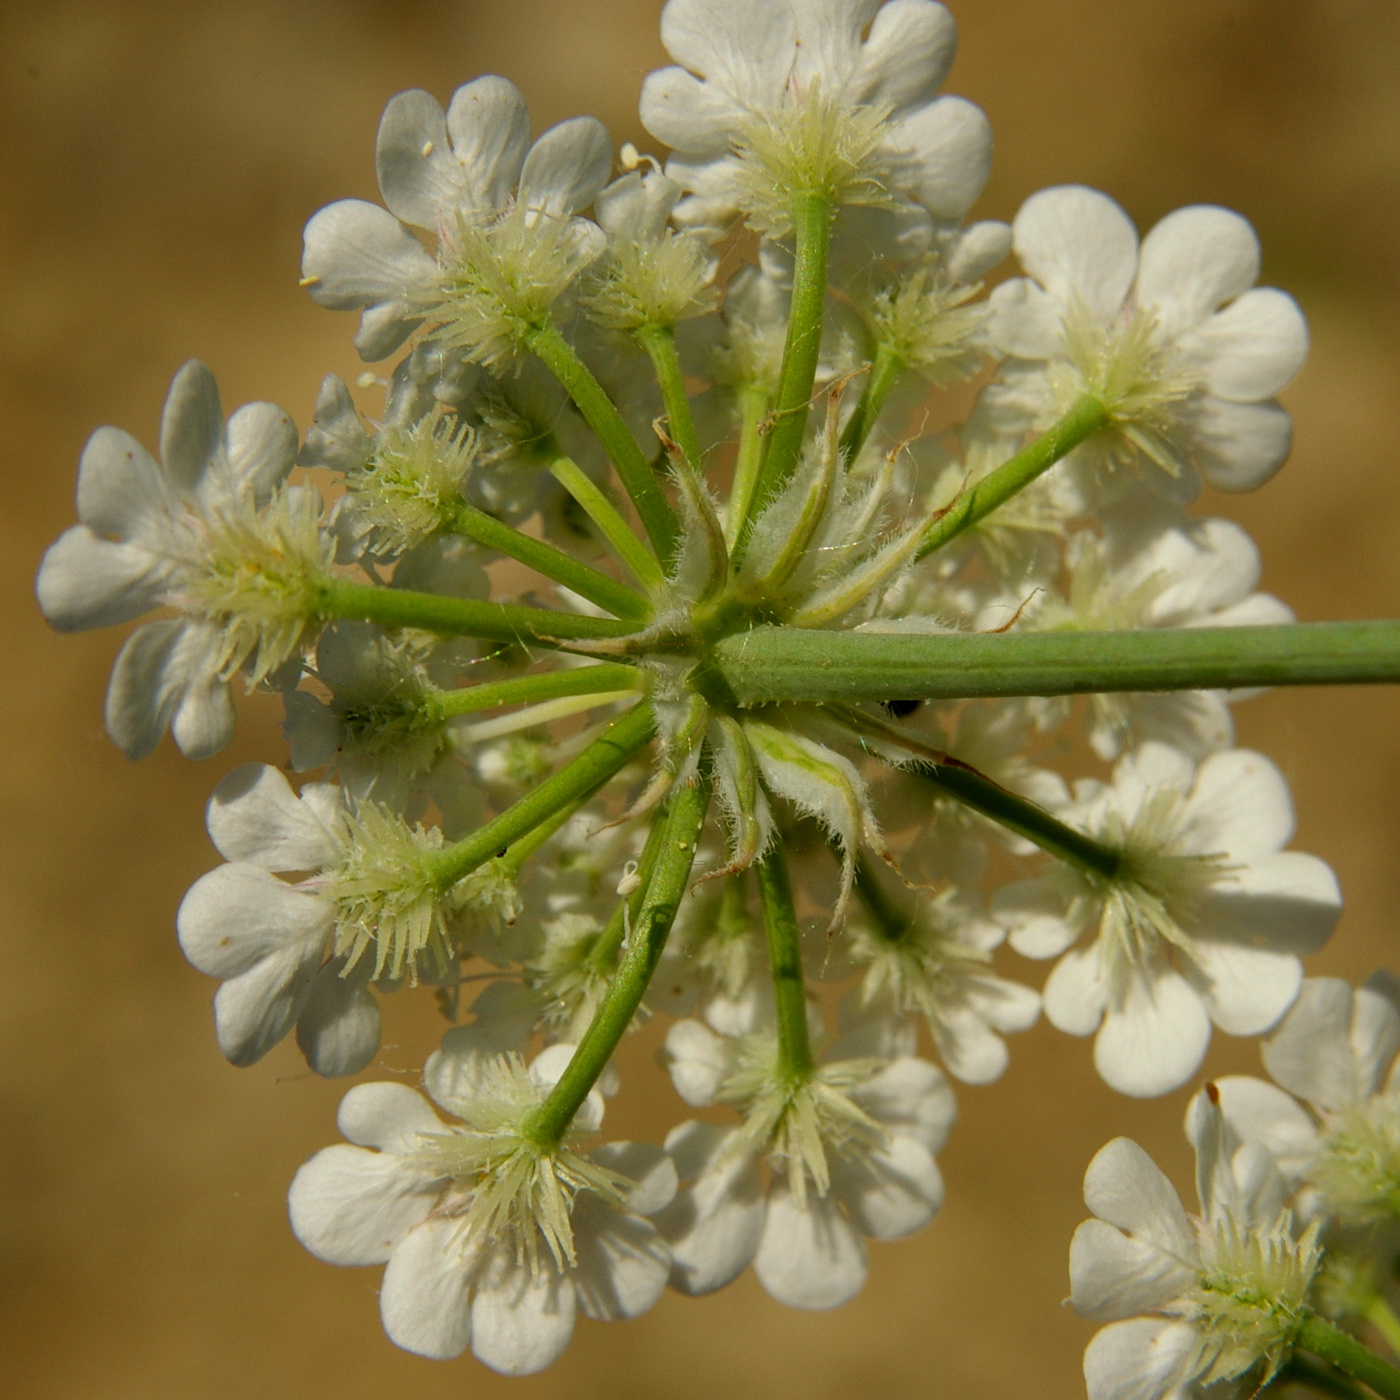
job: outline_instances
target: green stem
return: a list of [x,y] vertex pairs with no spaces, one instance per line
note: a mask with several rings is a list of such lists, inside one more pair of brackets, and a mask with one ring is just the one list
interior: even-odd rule
[[933,699],[1209,689],[1285,685],[1400,682],[1400,621],[1386,620],[1221,628],[1209,627],[1090,632],[1061,631],[960,634],[873,633],[764,627],[726,637],[715,645],[713,659],[740,704]]
[[814,1066],[808,1031],[806,987],[801,955],[800,935],[785,854],[780,841],[755,866],[757,881],[767,938],[778,1028],[780,1072],[788,1083],[802,1083],[811,1077]]
[[664,574],[654,554],[634,532],[603,491],[571,459],[560,457],[551,462],[550,471],[588,516],[621,561],[648,592],[654,593],[664,585]]
[[748,517],[762,462],[764,443],[762,425],[767,415],[769,403],[767,394],[760,386],[746,386],[737,391],[740,420],[740,435],[726,522],[726,544],[732,556],[735,550],[741,528]]
[[1281,1369],[1278,1374],[1260,1394],[1271,1395],[1281,1388],[1292,1384],[1303,1385],[1324,1395],[1335,1397],[1339,1400],[1371,1400],[1371,1393],[1346,1377],[1300,1355],[1294,1355]]
[[861,397],[842,434],[840,447],[847,462],[852,462],[861,449],[874,426],[884,405],[906,368],[904,361],[889,345],[881,344],[877,348],[869,370]]
[[510,641],[549,647],[566,647],[569,640],[612,638],[629,635],[636,630],[634,622],[591,617],[519,605],[464,599],[333,579],[324,583],[320,603],[321,617],[365,620],[387,627],[411,627],[448,635],[463,635],[485,640]]
[[911,919],[896,904],[863,855],[859,855],[856,862],[855,881],[857,895],[876,927],[876,931],[883,940],[891,944],[900,944],[911,928]]
[[636,338],[649,355],[656,375],[669,423],[670,434],[680,447],[690,465],[698,471],[701,467],[701,451],[679,357],[674,328],[667,326],[647,326],[636,332]]
[[837,715],[861,736],[877,741],[870,749],[885,762],[900,760],[899,766],[920,776],[951,797],[1028,840],[1050,854],[1100,878],[1111,879],[1119,872],[1120,854],[1062,822],[1036,804],[1008,790],[976,770],[869,713],[842,706]]
[[563,805],[526,835],[511,844],[504,855],[499,858],[513,876],[517,877],[528,859],[547,843],[593,794],[589,792]]
[[660,559],[669,559],[677,536],[677,520],[657,477],[621,415],[591,371],[551,322],[533,329],[526,343],[559,380],[607,452]]
[[801,451],[821,346],[833,210],[827,197],[812,192],[798,197],[794,203],[795,255],[791,307],[777,395],[757,488],[740,529],[740,543],[746,538],[750,522],[780,491],[796,467]]
[[543,541],[529,536],[464,501],[454,504],[445,522],[446,528],[515,559],[618,617],[639,620],[649,618],[651,611],[648,601],[623,584]]
[[1383,1296],[1377,1293],[1366,1309],[1364,1315],[1366,1319],[1382,1336],[1395,1355],[1400,1356],[1400,1319]]
[[1377,1356],[1357,1340],[1314,1313],[1305,1315],[1296,1335],[1296,1344],[1322,1358],[1367,1385],[1385,1400],[1400,1400],[1400,1371]]
[[703,778],[692,786],[679,785],[673,793],[664,820],[665,832],[652,877],[636,918],[631,921],[631,940],[615,976],[563,1074],[524,1128],[531,1140],[545,1148],[559,1143],[630,1025],[654,973],[688,881],[710,797],[710,782]]
[[425,698],[424,707],[434,719],[439,720],[520,703],[531,703],[561,697],[608,693],[631,688],[641,689],[646,681],[635,667],[621,664],[605,663],[555,671],[437,692]]
[[563,807],[577,804],[613,777],[642,749],[652,736],[655,721],[650,706],[643,701],[617,719],[576,757],[481,828],[463,840],[434,854],[429,860],[429,871],[440,889],[447,889],[490,859],[504,855],[510,846],[549,820]]
[[667,823],[664,811],[652,823],[637,866],[638,886],[628,898],[620,902],[583,961],[596,971],[611,972],[615,966],[618,952],[629,928],[639,916],[641,905],[649,888],[666,834]]
[[962,492],[931,527],[920,549],[920,558],[942,547],[1032,482],[1081,443],[1106,428],[1111,422],[1110,412],[1094,396],[1084,395],[1073,404],[1063,418],[1043,435],[982,479]]

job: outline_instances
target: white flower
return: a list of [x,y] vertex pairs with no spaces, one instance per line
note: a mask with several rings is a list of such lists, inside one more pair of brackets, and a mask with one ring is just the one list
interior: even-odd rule
[[956,28],[946,8],[929,0],[669,0],[662,14],[662,40],[678,65],[649,74],[642,90],[641,117],[646,128],[675,152],[666,173],[693,194],[676,209],[680,221],[723,228],[741,210],[765,233],[780,237],[790,229],[794,199],[816,193],[836,204],[916,203],[941,220],[958,221],[981,192],[989,171],[991,138],[984,114],[965,100],[935,94],[953,59]]
[[[1116,872],[1089,873],[1063,863],[1044,877],[1003,887],[994,901],[994,913],[1009,928],[1012,947],[1028,957],[1061,957],[1043,989],[1046,1016],[1057,1028],[1077,1036],[1097,1032],[1094,1060],[1101,1077],[1118,1091],[1143,1097],[1164,1093],[1187,1081],[1202,1061],[1213,1023],[1232,1035],[1257,1035],[1271,1028],[1294,1001],[1303,978],[1298,955],[1313,952],[1328,939],[1340,911],[1340,895],[1332,871],[1316,857],[1282,849],[1293,833],[1292,807],[1284,780],[1272,763],[1258,753],[1235,749],[1213,754],[1196,769],[1186,756],[1160,743],[1148,743],[1118,761],[1112,784],[1080,783],[1077,803],[1061,816],[1116,855]],[[1090,943],[1064,952],[1086,928],[1097,930]]]
[[190,360],[173,379],[162,418],[159,462],[128,434],[114,427],[101,428],[88,440],[79,467],[78,508],[81,524],[67,531],[46,553],[36,582],[40,605],[49,623],[64,631],[119,625],[167,604],[182,615],[149,622],[130,636],[118,656],[106,697],[106,725],[111,736],[132,759],[151,752],[168,726],[185,755],[202,759],[222,749],[233,733],[234,717],[229,681],[242,669],[255,684],[302,650],[314,625],[316,585],[330,562],[330,547],[319,532],[321,502],[313,492],[281,487],[297,456],[297,432],[291,418],[274,404],[254,403],[237,410],[225,426],[214,377],[204,365]]
[[[374,802],[348,807],[340,788],[310,783],[298,798],[277,768],[250,763],[230,774],[215,791],[208,810],[209,835],[229,863],[202,876],[184,897],[177,921],[182,949],[199,970],[225,980],[215,999],[216,1030],[222,1051],[237,1065],[253,1064],[296,1026],[298,1042],[313,1069],[322,1074],[345,1074],[363,1067],[378,1047],[379,1015],[368,982],[390,991],[406,980],[453,982],[466,940],[463,918],[470,911],[488,920],[509,920],[519,907],[513,881],[490,862],[446,888],[435,876],[431,860],[443,848],[442,832],[411,825]],[[306,876],[295,884],[276,877],[294,872]]]
[[1219,1081],[1220,1104],[1230,1127],[1244,1141],[1261,1144],[1272,1153],[1287,1178],[1303,1187],[1298,1204],[1308,1215],[1349,1228],[1400,1223],[1400,1014],[1400,985],[1392,974],[1378,972],[1357,990],[1337,978],[1308,978],[1291,1010],[1263,1046],[1265,1065],[1278,1086],[1247,1076],[1230,1076]]
[[989,395],[1007,426],[1046,428],[1082,393],[1092,393],[1109,410],[1117,427],[1079,450],[1079,457],[1107,465],[1136,458],[1154,489],[1181,500],[1196,494],[1196,473],[1221,490],[1244,491],[1260,486],[1285,460],[1290,446],[1290,419],[1273,398],[1299,371],[1307,351],[1307,329],[1296,303],[1280,290],[1252,287],[1260,269],[1258,239],[1244,218],[1215,206],[1184,207],[1159,222],[1139,245],[1132,222],[1110,198],[1081,186],[1043,190],[1026,201],[1014,222],[1015,248],[1029,276],[1002,283],[991,296],[989,336],[1002,353],[1014,357]]
[[1095,1217],[1076,1230],[1070,1253],[1071,1301],[1081,1314],[1110,1323],[1090,1343],[1083,1362],[1089,1400],[1183,1400],[1200,1386],[1226,1383],[1221,1395],[1256,1394],[1287,1359],[1319,1260],[1314,1229],[1297,1235],[1284,1205],[1284,1186],[1267,1152],[1253,1145],[1230,1152],[1214,1103],[1197,1098],[1191,1126],[1196,1150],[1200,1216],[1187,1216],[1171,1184],[1137,1143],[1119,1137],[1096,1154],[1085,1176],[1085,1201]]
[[[517,1131],[525,1113],[540,1102],[567,1063],[573,1047],[556,1046],[537,1057],[527,1074],[517,1058],[497,1057],[487,1065],[467,1095],[443,1105],[465,1121],[445,1124],[421,1095],[405,1086],[381,1082],[356,1086],[343,1099],[338,1125],[352,1144],[325,1148],[300,1169],[288,1194],[292,1226],[299,1240],[321,1260],[345,1266],[387,1263],[380,1295],[381,1318],[391,1340],[407,1350],[436,1359],[452,1358],[468,1348],[490,1367],[512,1376],[539,1372],[560,1356],[571,1338],[576,1312],[604,1321],[638,1316],[655,1304],[666,1286],[670,1255],[647,1219],[672,1200],[677,1177],[669,1156],[643,1143],[611,1143],[584,1153],[571,1141],[551,1151],[533,1150]],[[595,1090],[581,1112],[572,1138],[597,1131],[603,1104]],[[502,1199],[503,1180],[514,1180],[529,1159],[529,1194]]]
[[[379,184],[389,211],[361,200],[345,199],[320,210],[306,226],[302,281],[318,304],[339,310],[365,308],[355,345],[367,361],[390,355],[424,318],[445,323],[438,339],[460,347],[475,361],[495,365],[512,357],[521,328],[547,319],[552,305],[602,249],[603,238],[596,225],[572,216],[590,204],[608,179],[612,144],[603,126],[592,118],[575,118],[551,128],[530,147],[528,114],[520,92],[504,78],[487,75],[457,89],[446,115],[428,92],[399,93],[386,107],[376,143]],[[436,256],[429,254],[410,228],[422,229],[436,239]]]
[[[665,1140],[683,1182],[674,1204],[657,1219],[674,1257],[671,1284],[683,1293],[700,1294],[725,1286],[751,1263],[762,1286],[777,1300],[795,1308],[824,1309],[845,1303],[862,1288],[868,1267],[864,1237],[897,1239],[925,1226],[941,1204],[944,1186],[933,1156],[943,1146],[956,1112],[948,1082],[933,1064],[918,1058],[848,1060],[823,1064],[801,1086],[782,1082],[776,1068],[776,1043],[771,1031],[724,1038],[697,1021],[680,1021],[666,1037],[673,1081],[682,1097],[696,1107],[729,1102],[747,1115],[741,1127],[693,1121],[680,1124]],[[761,1165],[766,1155],[772,1168],[766,1187]]]

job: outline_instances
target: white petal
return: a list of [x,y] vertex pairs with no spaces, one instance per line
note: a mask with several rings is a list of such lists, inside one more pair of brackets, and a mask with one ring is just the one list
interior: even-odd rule
[[286,884],[260,868],[244,863],[230,863],[207,873],[194,883],[183,899],[176,918],[181,948],[194,966],[210,976],[227,977],[242,974],[264,958],[292,946],[322,949],[329,934],[332,919],[329,908],[319,897]]
[[649,1143],[620,1141],[608,1143],[592,1150],[592,1159],[627,1178],[633,1185],[626,1197],[626,1210],[636,1215],[651,1216],[668,1206],[676,1194],[678,1183],[676,1165],[666,1151]]
[[1210,1020],[1200,996],[1178,973],[1168,972],[1134,979],[1122,1008],[1108,1007],[1095,1043],[1094,1066],[1107,1084],[1118,1092],[1137,1097],[1151,1097],[1166,1093],[1186,1082],[1199,1068],[1210,1039]]
[[1247,403],[1270,399],[1289,383],[1303,365],[1308,351],[1307,323],[1292,296],[1273,288],[1254,288],[1208,320],[1189,339],[1190,350],[1203,367],[1207,392],[1224,400]]
[[460,194],[462,172],[452,157],[442,106],[425,90],[410,90],[396,94],[385,107],[376,136],[376,170],[385,205],[401,221],[436,233],[442,215],[455,206]]
[[1260,1035],[1271,1028],[1295,1000],[1302,982],[1302,967],[1297,958],[1287,954],[1225,942],[1204,939],[1194,942],[1190,956],[1202,976],[1193,979],[1215,1025],[1231,1035]]
[[319,1076],[334,1077],[356,1073],[368,1064],[379,1048],[381,1027],[378,1001],[361,981],[341,976],[339,963],[328,962],[318,970],[296,1027],[296,1041],[309,1065]]
[[209,802],[206,817],[209,833],[218,850],[229,860],[247,862],[278,872],[319,870],[335,861],[336,848],[325,828],[306,804],[297,798],[284,774],[272,765],[251,763],[240,766],[219,784]]
[[703,156],[728,153],[742,110],[714,85],[701,81],[683,68],[671,66],[647,74],[644,80],[640,100],[641,123],[655,138],[671,148]]
[[1084,1369],[1088,1400],[1182,1400],[1179,1388],[1187,1380],[1197,1341],[1195,1331],[1185,1322],[1168,1322],[1151,1318],[1134,1319],[1105,1326],[1094,1336],[1085,1352]]
[[142,626],[129,637],[118,654],[106,694],[104,717],[108,734],[129,758],[140,759],[155,749],[167,727],[178,696],[167,675],[187,624],[177,619],[162,619]]
[[780,100],[795,55],[796,33],[792,12],[787,5],[754,4],[747,0],[669,0],[661,14],[661,39],[671,57],[699,75],[714,79],[724,91],[745,105],[763,106]]
[[240,407],[229,419],[226,433],[228,467],[231,482],[240,490],[248,492],[255,501],[263,501],[284,481],[296,461],[300,438],[295,423],[289,414],[275,403],[257,402]]
[[233,1064],[243,1067],[255,1063],[286,1036],[299,1016],[322,956],[319,947],[292,943],[268,955],[244,973],[223,982],[214,999],[216,1037],[221,1050]]
[[966,99],[944,95],[892,121],[881,144],[883,149],[898,159],[898,181],[932,216],[945,219],[961,219],[981,194],[990,172],[992,145],[990,126],[982,110]]
[[152,455],[134,438],[116,427],[101,427],[90,436],[80,457],[77,500],[79,519],[99,535],[113,535],[130,540],[163,521],[173,504],[164,474]]
[[587,1316],[605,1322],[638,1317],[656,1304],[665,1290],[671,1267],[670,1252],[652,1224],[636,1215],[621,1212],[586,1194],[577,1200],[572,1217],[578,1261],[571,1275],[579,1309]]
[[1217,489],[1233,492],[1252,491],[1269,479],[1285,461],[1291,449],[1292,429],[1290,414],[1275,402],[1239,404],[1205,395],[1196,408],[1193,433],[1197,447],[1197,464],[1204,479]]
[[905,1057],[892,1061],[872,1077],[854,1086],[849,1092],[852,1101],[893,1134],[910,1136],[920,1142],[931,1154],[941,1150],[956,1119],[956,1099],[944,1075],[929,1061],[914,1057]]
[[1137,304],[1156,309],[1168,333],[1196,326],[1224,303],[1251,288],[1259,274],[1260,250],[1258,239],[1247,219],[1217,206],[1199,205],[1180,209],[1162,219],[1143,239],[1136,285]]
[[106,540],[82,524],[69,529],[45,552],[35,586],[40,608],[49,624],[61,633],[117,625],[131,620],[157,607],[166,588],[166,570],[158,559],[139,546]]
[[670,1205],[656,1216],[656,1225],[672,1249],[671,1285],[682,1293],[699,1296],[729,1284],[753,1259],[762,1233],[766,1210],[756,1156],[750,1151],[734,1150],[737,1128],[693,1121],[680,1124],[666,1139],[666,1148],[673,1156],[681,1176],[689,1180]]
[[457,88],[449,105],[446,120],[456,160],[471,173],[472,208],[503,209],[518,182],[529,145],[530,123],[525,99],[513,83],[497,75],[485,75]]
[[1087,1168],[1084,1181],[1084,1203],[1098,1218],[1186,1263],[1195,1256],[1194,1232],[1174,1187],[1144,1150],[1132,1140],[1120,1137],[1111,1141],[1096,1154]]
[[858,1231],[840,1212],[831,1198],[822,1199],[809,1192],[806,1209],[798,1207],[780,1180],[770,1187],[765,1225],[754,1263],[755,1273],[766,1292],[783,1304],[797,1308],[820,1310],[838,1306],[854,1297],[864,1284],[867,1271],[866,1247]]
[[[210,668],[188,676],[183,689],[178,695],[170,722],[171,734],[182,754],[190,759],[203,759],[219,752],[231,740],[235,725],[235,712],[229,684]],[[184,640],[189,641],[192,633],[187,628]]]
[[1050,876],[1008,883],[996,891],[990,903],[991,916],[1007,931],[1011,947],[1022,956],[1039,959],[1058,956],[1076,940],[1083,925],[1079,922],[1071,922],[1068,915],[1073,894],[1062,877]]
[[1353,996],[1351,987],[1339,978],[1307,978],[1294,1005],[1276,1033],[1263,1045],[1262,1054],[1267,1071],[1280,1085],[1316,1107],[1335,1112],[1353,1104],[1361,1097],[1351,1043]]
[[930,1026],[941,1059],[949,1072],[964,1083],[987,1084],[1000,1078],[1009,1063],[1009,1053],[1004,1041],[990,1029],[982,1017],[970,1008],[961,1008],[942,1016]]
[[1296,1162],[1310,1154],[1317,1142],[1318,1130],[1305,1110],[1288,1094],[1273,1084],[1248,1076],[1224,1076],[1214,1081],[1219,1097],[1221,1111],[1230,1128],[1241,1141],[1259,1143],[1284,1162]]
[[523,1053],[540,1011],[538,995],[520,984],[502,980],[490,983],[472,1004],[473,1022],[446,1031],[439,1049],[430,1055],[424,1067],[424,1084],[435,1101],[450,1110],[461,1106],[478,1090],[482,1068],[490,1058],[509,1052]]
[[160,456],[164,471],[176,494],[191,499],[197,496],[207,468],[222,454],[224,422],[217,386],[212,372],[198,360],[189,360],[175,375],[164,406],[160,434]]
[[1027,272],[1034,277],[1068,309],[1078,298],[1097,319],[1106,322],[1117,315],[1133,282],[1137,265],[1137,239],[1133,225],[1121,208],[1107,196],[1082,186],[1059,186],[1039,192],[1024,202],[1013,224],[1015,248]]
[[390,1154],[404,1154],[417,1148],[419,1134],[441,1132],[443,1124],[423,1095],[403,1084],[381,1081],[355,1085],[344,1095],[337,1114],[337,1127],[349,1141],[363,1147],[371,1147]]
[[1064,309],[1059,301],[1030,278],[1013,278],[996,286],[988,299],[987,335],[992,344],[1002,353],[1032,360],[1049,360],[1057,354],[1061,343]]
[[1104,1322],[1158,1309],[1184,1293],[1192,1282],[1191,1271],[1183,1263],[1147,1241],[1130,1238],[1106,1222],[1096,1219],[1083,1222],[1076,1230],[1071,1243],[1069,1266],[1072,1304],[1079,1314]]
[[532,1279],[528,1270],[503,1261],[493,1270],[489,1281],[479,1286],[471,1307],[472,1350],[476,1358],[505,1375],[532,1375],[551,1365],[564,1352],[573,1333],[576,1297],[572,1283],[554,1272],[542,1269],[540,1277]]
[[441,1183],[406,1170],[395,1156],[338,1143],[317,1153],[298,1170],[289,1191],[288,1203],[293,1233],[306,1249],[326,1262],[343,1266],[363,1266],[385,1262],[410,1229],[426,1218],[441,1190]]
[[1231,862],[1247,862],[1258,856],[1279,851],[1291,839],[1294,827],[1293,809],[1287,783],[1279,769],[1264,755],[1244,748],[1211,755],[1201,765],[1183,812],[1189,843],[1186,849],[1203,854],[1223,853]]
[[692,1019],[674,1023],[666,1037],[666,1048],[672,1080],[678,1094],[691,1106],[703,1107],[713,1102],[721,1081],[730,1070],[729,1056],[724,1041],[701,1023]]
[[1342,909],[1341,893],[1332,870],[1319,858],[1300,852],[1284,851],[1254,858],[1250,864],[1230,869],[1202,895],[1197,911],[1201,927],[1213,934],[1303,956],[1316,952],[1329,939]]
[[1010,224],[997,220],[981,220],[967,227],[957,241],[948,261],[948,275],[955,282],[970,283],[981,279],[1008,256],[1012,248],[1012,230]]
[[607,129],[593,117],[577,117],[558,124],[541,135],[527,155],[520,178],[519,201],[525,208],[540,211],[557,218],[564,218],[590,205],[607,182],[612,167],[612,141]]
[[1358,1074],[1358,1087],[1363,1095],[1369,1096],[1379,1088],[1382,1076],[1400,1048],[1400,983],[1392,972],[1373,973],[1354,995],[1350,1043]]
[[1107,1002],[1107,990],[1100,973],[1098,944],[1071,950],[1062,957],[1050,974],[1043,991],[1045,1014],[1050,1023],[1065,1033],[1082,1036],[1092,1034],[1099,1027]]
[[957,38],[955,22],[946,7],[931,0],[891,0],[878,9],[863,47],[857,81],[863,100],[887,104],[892,112],[932,97],[946,76],[955,56]]
[[921,1143],[910,1137],[893,1133],[884,1149],[871,1152],[867,1158],[838,1158],[832,1162],[832,1192],[844,1206],[852,1223],[865,1235],[884,1240],[900,1239],[926,1226],[942,1203],[944,1192],[942,1177],[931,1153]]
[[391,1254],[380,1291],[381,1318],[387,1335],[395,1344],[411,1352],[434,1359],[451,1359],[461,1354],[472,1339],[471,1315],[468,1308],[470,1264],[456,1241],[457,1224],[449,1219],[429,1220],[409,1230]]

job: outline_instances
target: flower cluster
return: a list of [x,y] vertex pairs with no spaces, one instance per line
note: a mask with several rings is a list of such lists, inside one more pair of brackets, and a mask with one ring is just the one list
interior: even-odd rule
[[[355,344],[366,361],[399,357],[372,406],[329,376],[304,441],[280,409],[254,403],[224,421],[212,375],[193,361],[174,377],[156,458],[117,428],[99,429],[82,455],[77,524],[44,557],[37,588],[45,616],[64,630],[146,620],[120,650],[107,699],[108,731],[135,758],[170,732],[190,757],[215,754],[233,731],[232,681],[282,698],[291,769],[249,763],[218,784],[207,828],[225,863],[196,882],[179,910],[179,942],[195,968],[217,979],[215,1034],[233,1064],[251,1065],[290,1034],[316,1074],[353,1075],[377,1056],[380,998],[427,988],[449,1024],[422,1084],[357,1083],[341,1105],[342,1143],[311,1158],[290,1191],[294,1233],[320,1259],[384,1267],[381,1318],[400,1347],[522,1374],[551,1364],[577,1317],[634,1318],[671,1288],[698,1295],[753,1270],[772,1297],[800,1309],[837,1306],[863,1286],[868,1248],[926,1226],[944,1198],[937,1160],[957,1113],[950,1081],[990,1084],[1041,1010],[1059,1031],[1095,1037],[1094,1066],[1121,1093],[1159,1096],[1195,1075],[1212,1033],[1263,1035],[1278,1084],[1225,1080],[1193,1109],[1202,1215],[1191,1220],[1139,1150],[1120,1140],[1095,1159],[1073,1265],[1075,1303],[1113,1324],[1090,1349],[1090,1390],[1125,1399],[1276,1374],[1336,1268],[1396,1214],[1400,1129],[1378,1068],[1400,1041],[1387,983],[1354,995],[1304,980],[1300,960],[1330,937],[1341,899],[1328,867],[1296,850],[1287,784],[1267,757],[1235,746],[1230,707],[1255,683],[1233,658],[1292,615],[1259,587],[1258,553],[1238,526],[1185,513],[1201,480],[1232,491],[1258,487],[1287,456],[1288,414],[1274,401],[1307,350],[1303,318],[1286,293],[1256,286],[1259,247],[1243,218],[1212,206],[1178,210],[1143,239],[1107,196],[1072,186],[1032,195],[1012,224],[965,221],[988,176],[991,136],[976,106],[939,91],[953,59],[955,24],[936,0],[667,0],[661,35],[676,63],[645,80],[641,120],[670,156],[621,152],[593,118],[567,120],[533,140],[522,94],[499,76],[389,102],[375,148],[382,204],[340,200],[306,224],[303,285],[320,306],[361,313]],[[662,1146],[595,1142],[624,1034],[647,1015],[669,1015],[664,1054],[679,1098],[710,1115],[674,1126]],[[923,437],[929,393],[955,385],[973,407],[955,431]],[[1041,991],[1011,976],[1002,950],[1056,962]],[[1023,274],[983,285],[1013,249]]]

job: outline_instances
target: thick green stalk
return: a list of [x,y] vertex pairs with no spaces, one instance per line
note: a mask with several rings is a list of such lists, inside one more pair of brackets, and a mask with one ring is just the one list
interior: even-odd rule
[[529,335],[528,346],[559,380],[605,449],[626,490],[660,559],[669,559],[677,536],[677,519],[649,462],[614,404],[590,370],[551,322],[538,327]]
[[852,461],[859,452],[873,428],[886,401],[906,369],[903,359],[889,345],[881,344],[877,349],[867,375],[861,397],[841,436],[840,447],[846,461]]
[[891,944],[901,944],[911,927],[911,919],[897,905],[872,869],[869,863],[862,854],[856,858],[855,883],[857,895],[875,925],[876,931],[883,940]]
[[1383,1296],[1377,1292],[1365,1311],[1364,1317],[1383,1337],[1394,1354],[1400,1358],[1400,1319]]
[[653,820],[636,869],[637,887],[629,897],[620,901],[606,925],[586,955],[585,962],[596,971],[611,972],[615,966],[617,955],[629,928],[637,919],[655,870],[656,864],[666,836],[667,823],[664,811]]
[[927,745],[892,724],[866,712],[842,706],[837,714],[857,735],[872,741],[866,746],[886,763],[900,759],[899,766],[925,779],[945,794],[1034,843],[1044,851],[1101,879],[1111,879],[1118,873],[1120,854],[1055,818],[1041,807],[1003,787],[957,759]]
[[1296,1333],[1296,1344],[1329,1362],[1373,1389],[1384,1400],[1400,1400],[1400,1370],[1381,1359],[1357,1340],[1316,1314],[1307,1314]]
[[729,500],[725,532],[727,549],[733,554],[743,525],[748,516],[762,463],[764,443],[762,427],[768,411],[768,395],[761,387],[747,386],[736,391],[740,417],[740,434],[732,487]]
[[786,1081],[795,1085],[810,1079],[814,1066],[808,1031],[806,990],[799,931],[785,854],[779,841],[755,866],[769,954],[778,1030],[780,1071]]
[[764,627],[726,637],[714,646],[713,659],[740,704],[874,700],[910,700],[1184,690],[1289,685],[1400,682],[1400,620],[1242,627],[957,634],[872,633]]
[[570,640],[612,638],[629,635],[637,629],[634,622],[585,616],[525,606],[450,597],[329,578],[324,584],[319,606],[321,617],[363,620],[389,627],[408,627],[446,634],[551,647],[566,646]]
[[446,528],[515,559],[618,617],[639,620],[649,618],[652,610],[647,600],[623,584],[543,541],[527,535],[464,501],[454,504],[445,522]]
[[440,888],[446,889],[491,859],[505,854],[510,846],[550,819],[561,808],[574,803],[596,791],[626,765],[647,744],[654,730],[654,717],[650,707],[643,701],[617,719],[576,757],[470,836],[436,853],[429,860],[430,873]]
[[756,491],[740,529],[741,546],[752,520],[780,491],[796,467],[801,451],[821,346],[833,210],[830,201],[823,195],[812,193],[799,196],[794,203],[795,255],[791,308],[777,395]]
[[1295,1354],[1281,1369],[1277,1376],[1258,1394],[1270,1397],[1291,1384],[1305,1386],[1323,1395],[1334,1397],[1338,1400],[1372,1400],[1372,1393],[1344,1376],[1302,1356]]
[[690,465],[698,472],[701,467],[701,452],[690,403],[684,384],[684,376],[678,353],[674,327],[649,325],[636,332],[636,338],[649,355],[656,375],[669,423],[670,434],[680,447]]
[[1096,398],[1085,394],[1073,404],[1064,417],[1039,438],[958,496],[930,528],[918,555],[924,557],[945,545],[1032,482],[1081,443],[1106,428],[1111,422],[1111,414]]
[[424,701],[424,707],[434,719],[443,720],[458,716],[520,703],[533,703],[554,698],[608,693],[631,688],[642,689],[645,684],[644,677],[635,667],[612,663],[604,663],[497,681],[430,694]]
[[571,459],[560,457],[551,462],[550,471],[588,516],[618,557],[649,593],[654,593],[664,585],[664,574],[657,559],[645,542],[638,537],[605,494]]
[[640,1005],[663,950],[688,881],[710,797],[710,782],[704,777],[691,786],[680,785],[674,790],[664,819],[665,833],[652,878],[635,919],[631,921],[631,938],[617,973],[563,1075],[524,1127],[529,1138],[544,1148],[559,1143],[619,1044]]

